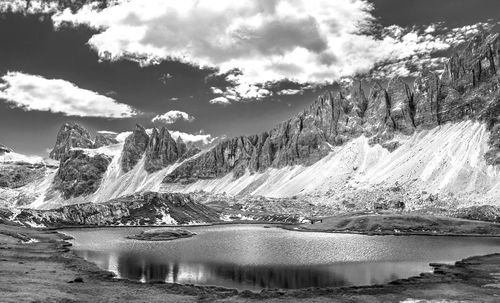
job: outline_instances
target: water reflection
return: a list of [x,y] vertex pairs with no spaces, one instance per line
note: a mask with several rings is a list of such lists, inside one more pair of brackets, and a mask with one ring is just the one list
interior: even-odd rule
[[240,265],[225,263],[198,263],[165,261],[152,255],[147,255],[128,252],[120,252],[106,253],[87,250],[80,250],[78,254],[100,266],[116,273],[118,277],[141,282],[159,282],[206,285],[215,285],[242,289],[259,290],[265,288],[281,288],[290,289],[314,287],[325,287],[378,284],[409,276],[413,273],[426,271],[431,268],[418,262],[375,262],[344,263],[308,266],[304,265],[298,266],[285,265],[265,266]]
[[467,257],[498,252],[500,248],[500,238],[446,237],[419,236],[399,237],[394,236],[374,237],[358,235],[317,233],[301,233],[272,228],[246,226],[223,226],[189,227],[198,234],[194,237],[166,242],[156,242],[129,240],[126,236],[136,234],[145,228],[112,228],[72,230],[67,233],[74,237],[73,249],[85,259],[95,263],[101,268],[114,272],[121,278],[145,282],[162,282],[225,286],[232,288],[256,290],[264,288],[297,288],[378,284],[416,275],[430,270],[429,262],[453,262]]

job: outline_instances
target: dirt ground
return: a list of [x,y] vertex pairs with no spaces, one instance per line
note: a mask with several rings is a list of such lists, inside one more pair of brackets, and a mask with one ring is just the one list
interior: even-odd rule
[[52,230],[43,230],[0,224],[0,302],[262,302],[451,302],[500,302],[500,254],[470,258],[452,265],[433,265],[435,269],[434,274],[425,273],[420,276],[377,286],[291,290],[266,290],[258,293],[246,291],[241,292],[224,288],[171,284],[144,284],[114,279],[112,275],[77,257],[69,249],[69,244],[64,241],[64,236]]

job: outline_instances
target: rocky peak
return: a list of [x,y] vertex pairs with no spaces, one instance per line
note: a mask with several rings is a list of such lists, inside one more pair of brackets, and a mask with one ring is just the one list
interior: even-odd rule
[[[498,76],[500,49],[499,35],[479,35],[463,50],[452,56],[446,66],[443,77],[439,77],[436,73],[425,71],[415,80],[413,86],[399,78],[389,79],[386,85],[375,81],[367,97],[360,81],[347,81],[341,84],[338,92],[328,92],[321,96],[304,111],[267,132],[252,136],[243,136],[222,141],[210,150],[193,159],[186,161],[165,177],[164,182],[191,182],[199,179],[220,177],[232,171],[234,177],[239,177],[247,171],[251,173],[264,170],[270,167],[280,167],[299,164],[306,165],[314,163],[329,153],[331,146],[342,144],[355,137],[362,135],[369,137],[369,144],[380,144],[392,152],[399,145],[393,140],[395,132],[410,135],[420,128],[433,127],[449,121],[458,121],[469,118],[486,117],[491,128],[500,123],[498,117],[500,113],[500,83]],[[490,154],[491,161],[500,162],[500,143]]]
[[88,131],[83,127],[76,123],[70,122],[72,123],[65,123],[60,129],[58,133],[55,145],[53,149],[50,153],[50,158],[57,160],[60,160],[70,149],[74,147],[81,148],[93,148],[93,143],[90,135]]
[[467,90],[476,87],[482,82],[486,81],[497,74],[500,56],[500,44],[499,33],[491,35],[481,34],[474,37],[464,49],[453,54],[445,66],[445,71],[443,75],[443,81],[451,87],[458,91],[459,93],[463,93]]
[[96,136],[94,144],[94,148],[99,148],[101,147],[119,143],[116,139],[117,133],[111,132],[98,132]]
[[151,172],[157,171],[175,162],[185,154],[187,150],[187,147],[180,137],[176,140],[174,140],[169,131],[165,127],[161,127],[160,132],[154,127],[146,152],[146,158],[145,167],[146,171]]
[[141,125],[137,124],[132,134],[127,137],[124,144],[122,152],[121,161],[121,167],[124,172],[130,171],[139,161],[146,150],[148,146],[149,141],[149,137],[147,134],[145,129]]

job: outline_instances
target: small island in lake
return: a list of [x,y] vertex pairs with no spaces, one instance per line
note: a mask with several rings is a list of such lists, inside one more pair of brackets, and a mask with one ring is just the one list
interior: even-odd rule
[[168,241],[183,238],[188,238],[194,236],[196,234],[187,230],[181,229],[165,229],[155,229],[144,231],[136,235],[128,236],[126,238],[130,239],[148,241]]

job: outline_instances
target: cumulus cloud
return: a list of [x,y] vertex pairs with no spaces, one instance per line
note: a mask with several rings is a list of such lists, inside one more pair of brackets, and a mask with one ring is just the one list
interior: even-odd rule
[[[88,4],[75,12],[67,9],[52,16],[55,26],[66,24],[79,25],[84,24],[99,31],[87,41],[103,60],[133,59],[143,64],[153,64],[168,58],[200,66],[215,67],[222,74],[227,74],[232,86],[222,88],[210,102],[216,104],[227,104],[244,99],[261,99],[272,94],[266,88],[266,84],[287,79],[299,83],[322,83],[334,81],[342,77],[368,72],[381,63],[395,65],[385,71],[411,75],[411,70],[404,64],[410,60],[414,64],[426,64],[434,53],[448,49],[476,32],[479,26],[473,25],[468,28],[447,29],[440,24],[433,24],[420,28],[404,28],[397,26],[383,27],[381,32],[376,32],[376,19],[372,14],[373,6],[368,0],[216,0],[148,0],[119,0],[104,9]],[[233,74],[228,72],[236,69],[242,72]]]
[[153,118],[151,122],[160,122],[166,124],[173,124],[177,122],[178,121],[185,121],[192,122],[196,119],[194,117],[185,112],[174,110],[167,112],[162,115],[158,115]]
[[191,134],[179,131],[173,130],[169,130],[169,131],[171,135],[176,141],[179,136],[182,140],[187,143],[196,143],[206,145],[211,143],[218,138],[213,137],[209,134]]
[[95,92],[77,87],[75,84],[61,79],[49,79],[36,75],[32,75],[19,72],[10,72],[1,77],[0,88],[0,99],[3,99],[14,107],[21,108],[26,111],[46,111],[56,113],[61,113],[68,116],[93,117],[118,118],[123,118],[132,117],[136,111],[129,106],[118,102],[110,97],[99,94]]
[[231,104],[231,102],[228,98],[221,96],[219,97],[217,97],[210,100],[209,103],[212,104],[227,105]]
[[5,0],[0,2],[0,12],[12,12],[28,14],[43,13],[54,13],[58,11],[59,6],[56,1],[52,2],[37,0],[25,1],[27,0]]
[[280,91],[276,94],[281,95],[293,95],[298,94],[303,92],[302,90],[298,89],[285,89]]

